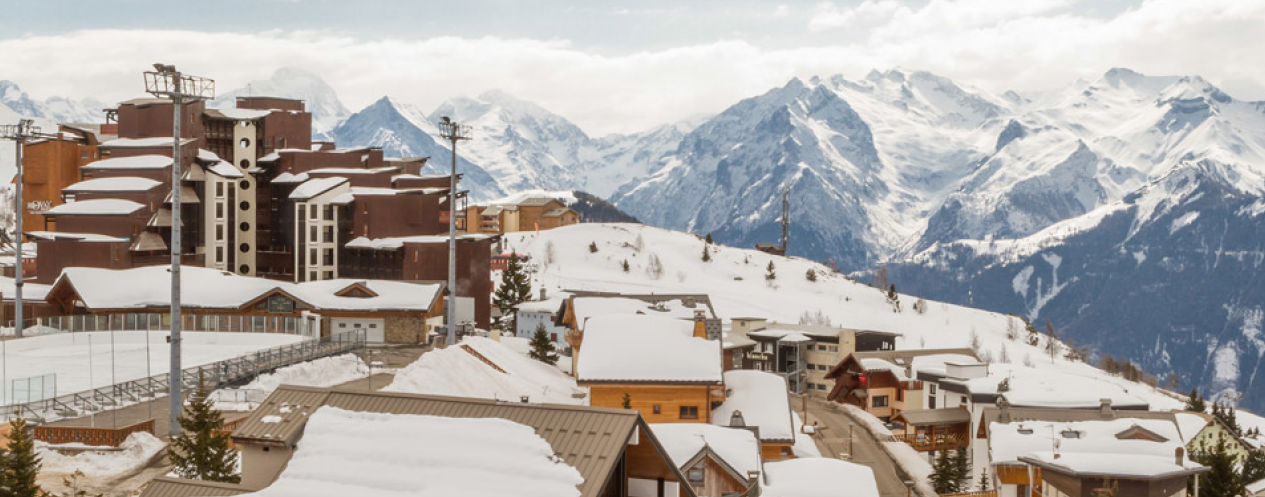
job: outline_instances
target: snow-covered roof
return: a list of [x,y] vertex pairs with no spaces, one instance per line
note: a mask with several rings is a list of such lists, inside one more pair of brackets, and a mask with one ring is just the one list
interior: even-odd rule
[[1212,415],[1190,412],[1179,411],[1172,413],[1180,431],[1184,444],[1188,444],[1208,425],[1211,420]]
[[357,412],[326,406],[315,410],[306,422],[302,442],[275,482],[253,495],[263,497],[303,495],[313,497],[342,497],[350,495],[383,495],[419,492],[423,495],[450,495],[547,497],[578,496],[583,479],[578,469],[556,458],[554,448],[531,427],[500,418],[459,418],[422,415]]
[[[1002,363],[989,364],[989,376],[964,380],[940,380],[964,385],[972,395],[1003,395],[1013,407],[1086,408],[1098,407],[1103,399],[1109,399],[1114,408],[1150,408],[1149,402],[1130,392],[1126,386],[1088,375],[1074,374],[1058,370],[1042,369]],[[1003,392],[999,388],[1003,382],[1008,383],[1008,389]],[[915,364],[918,371],[926,371]],[[943,369],[937,374],[944,374]]]
[[226,118],[238,120],[252,120],[261,118],[266,116],[272,112],[271,110],[241,109],[242,108],[221,108],[217,110]]
[[[44,301],[52,285],[25,282],[23,286],[23,297],[24,301]],[[0,276],[0,295],[4,300],[9,301],[14,300],[16,295],[15,278]]]
[[311,179],[299,185],[289,196],[290,199],[299,200],[307,200],[326,192],[348,181],[346,178],[335,176],[331,177]]
[[873,472],[869,467],[833,458],[799,458],[765,463],[763,467],[765,483],[761,493],[762,497],[879,497],[879,492]]
[[244,174],[238,169],[225,161],[218,161],[207,167],[206,171],[225,178],[243,178]]
[[[448,235],[420,235],[418,236],[396,237],[389,237],[374,239],[370,239],[366,237],[358,237],[348,242],[344,247],[351,248],[385,250],[394,250],[402,248],[405,243],[448,243]],[[478,234],[466,234],[457,236],[457,240],[486,240],[493,236]]]
[[524,396],[534,403],[546,403],[581,405],[587,402],[587,389],[576,386],[575,380],[555,367],[533,359],[513,349],[510,344],[512,338],[504,337],[498,342],[482,337],[465,337],[459,345],[428,352],[412,363],[398,371],[393,380],[383,391],[491,399],[517,402]]
[[[429,309],[441,292],[443,285],[438,283],[423,284],[400,281],[341,279],[333,279],[298,283],[292,289],[283,287],[295,296],[320,309],[356,311],[378,311],[395,310],[424,311]],[[362,285],[378,296],[358,297],[340,296],[334,295],[354,284]]]
[[86,242],[107,242],[120,243],[130,241],[126,238],[116,237],[91,233],[77,233],[61,232],[39,231],[26,232],[27,236],[37,239],[50,240],[56,240],[60,239],[81,241]]
[[75,183],[63,189],[64,193],[91,192],[134,192],[147,191],[161,184],[160,182],[152,179],[139,177],[107,177],[86,180]]
[[1020,461],[1048,469],[1083,475],[1104,476],[1120,478],[1142,478],[1175,477],[1204,471],[1208,468],[1187,459],[1178,465],[1175,455],[1141,455],[1129,453],[1057,453],[1050,451],[1041,451],[1022,456]]
[[604,315],[590,318],[584,328],[584,336],[577,360],[577,380],[589,382],[663,382],[718,383],[722,381],[721,350],[719,342],[693,337],[694,322],[658,316],[628,315]]
[[91,215],[110,216],[129,215],[144,207],[144,205],[136,202],[120,199],[95,199],[67,203],[56,206],[46,212],[46,215]]
[[916,381],[920,372],[929,372],[943,375],[946,369],[946,364],[972,364],[980,362],[970,349],[916,349],[914,350],[904,350],[859,352],[852,354],[864,370],[870,372],[886,371],[892,373],[900,381]]
[[[149,148],[165,146],[171,147],[174,141],[172,137],[151,137],[147,138],[119,138],[101,143],[99,146],[103,148]],[[180,145],[184,145],[195,141],[192,138],[183,138]]]
[[556,296],[545,300],[533,300],[523,302],[515,306],[516,310],[522,312],[544,312],[553,313],[557,312],[566,298],[565,296]]
[[218,155],[211,151],[204,149],[199,149],[197,155],[197,160],[205,162],[216,162],[222,160]]
[[702,310],[707,312],[708,317],[713,317],[709,308],[705,305],[698,303],[692,307],[686,306],[684,302],[678,299],[666,300],[655,303],[648,302],[637,298],[625,297],[591,296],[577,296],[572,299],[572,306],[576,322],[582,328],[587,325],[583,324],[590,318],[597,316],[614,314],[627,315],[643,315],[667,317],[682,319],[693,319],[696,310]]
[[277,175],[272,181],[272,183],[302,183],[309,180],[309,176],[305,173],[300,173],[296,175],[289,172],[284,172]]
[[699,423],[663,423],[650,425],[653,432],[672,460],[681,469],[706,447],[741,477],[745,479],[749,471],[761,471],[760,445],[753,432],[743,429],[722,427]]
[[139,156],[111,158],[95,161],[85,165],[80,169],[97,170],[141,169],[162,169],[171,167],[172,161],[171,157],[160,155],[137,155]]
[[375,168],[357,168],[335,167],[318,168],[309,170],[308,173],[339,174],[375,174],[399,170],[398,167],[386,166]]
[[[1183,456],[1183,466],[1177,467],[1175,457],[1176,449],[1185,447],[1175,422],[1168,420],[1142,419],[1126,419],[1068,422],[1022,421],[1005,424],[993,422],[989,428],[989,446],[992,465],[1013,465],[1027,462],[1020,458],[1030,458],[1078,472],[1096,469],[1106,474],[1139,477],[1156,476],[1178,470],[1200,467]],[[1126,436],[1139,430],[1145,435],[1161,437],[1160,441]],[[1055,450],[1059,455],[1057,462],[1053,456]]]
[[[721,426],[730,426],[734,411],[741,412],[745,426],[759,427],[759,438],[765,441],[793,441],[795,437],[794,426],[786,381],[782,376],[767,372],[751,370],[732,370],[724,373],[724,380],[727,393],[727,399],[713,411],[712,423]],[[584,347],[588,347],[586,335]]]

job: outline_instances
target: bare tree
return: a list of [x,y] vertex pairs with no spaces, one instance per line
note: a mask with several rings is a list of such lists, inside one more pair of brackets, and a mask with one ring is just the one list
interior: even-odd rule
[[890,285],[889,275],[886,266],[882,266],[875,271],[873,284],[875,288],[877,288],[881,291],[886,291]]

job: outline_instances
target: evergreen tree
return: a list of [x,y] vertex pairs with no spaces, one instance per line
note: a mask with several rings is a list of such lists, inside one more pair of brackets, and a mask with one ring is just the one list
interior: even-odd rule
[[623,395],[621,404],[623,409],[631,409],[631,399],[630,394],[626,391]]
[[503,316],[508,316],[514,307],[529,299],[532,291],[530,281],[516,253],[512,253],[506,269],[502,273],[501,282],[493,296],[493,303],[501,312]]
[[630,271],[630,267],[629,263],[626,259],[622,261],[622,265],[621,265],[623,272],[627,273]]
[[1249,484],[1265,478],[1265,450],[1257,449],[1249,450],[1247,457],[1241,462],[1240,476],[1240,480],[1243,485]]
[[705,243],[709,245],[713,244],[713,240],[712,235],[710,232],[706,235],[705,242]]
[[708,262],[712,259],[711,258],[709,251],[708,245],[705,244],[703,248],[702,257],[702,261],[704,262]]
[[10,422],[11,433],[6,452],[3,459],[4,465],[3,477],[4,487],[0,494],[6,497],[41,497],[45,495],[39,486],[36,480],[41,468],[41,462],[36,453],[33,435],[28,429],[24,419],[16,418]]
[[595,242],[595,241],[590,243],[589,248],[590,253],[594,253],[598,252],[598,248]]
[[956,492],[962,492],[968,490],[967,485],[971,476],[971,467],[967,453],[964,448],[960,448],[953,451],[951,459],[953,463],[954,487]]
[[981,473],[979,477],[978,490],[982,492],[986,492],[990,490],[990,481],[987,467],[984,467],[981,471]]
[[180,477],[210,481],[232,483],[240,483],[240,476],[235,473],[235,466],[238,456],[237,450],[229,446],[229,435],[223,432],[223,418],[219,411],[215,410],[204,386],[200,386],[197,392],[190,396],[190,402],[178,420],[182,433],[173,440],[168,448],[168,456],[175,467],[175,471]]
[[900,306],[899,295],[894,284],[890,284],[886,297],[888,303],[893,306],[893,312],[900,312]]
[[1198,497],[1235,497],[1241,494],[1243,490],[1243,486],[1236,468],[1235,457],[1229,452],[1224,435],[1210,446],[1205,442],[1201,443],[1197,455],[1193,458],[1196,462],[1209,467],[1210,471],[1200,476],[1200,491]]
[[956,493],[955,486],[954,465],[950,455],[950,451],[942,450],[938,454],[932,466],[933,471],[929,478],[935,491],[939,494]]
[[806,279],[811,282],[816,282],[817,280],[817,275],[815,270],[810,268],[809,270],[808,268],[806,275]]
[[766,280],[776,280],[776,272],[774,262],[770,261],[766,269],[767,271],[765,277]]
[[532,358],[551,365],[556,364],[559,358],[556,352],[556,347],[550,339],[545,324],[541,323],[537,325],[530,343],[531,349],[528,355]]

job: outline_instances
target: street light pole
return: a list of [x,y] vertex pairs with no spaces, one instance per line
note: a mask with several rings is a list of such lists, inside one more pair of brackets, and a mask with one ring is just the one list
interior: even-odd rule
[[[447,332],[445,340],[445,346],[456,343],[456,308],[456,244],[455,233],[457,180],[456,176],[457,142],[470,139],[471,126],[461,125],[453,121],[447,116],[443,116],[439,124],[440,135],[451,142],[451,162],[449,203],[449,228],[447,300],[446,317]],[[467,231],[469,221],[467,220]]]
[[17,125],[0,125],[0,138],[15,141],[16,184],[15,191],[15,309],[14,314],[15,336],[19,338],[23,337],[23,288],[24,284],[23,263],[23,215],[24,211],[23,192],[24,175],[23,156],[25,141],[35,138],[52,138],[56,136],[42,133],[38,127],[34,125],[34,121],[29,119],[21,119]]
[[157,63],[154,71],[145,72],[146,91],[158,97],[171,99],[173,109],[173,145],[171,187],[172,191],[172,227],[170,249],[171,255],[170,342],[169,399],[169,431],[172,438],[180,434],[178,419],[182,407],[181,340],[181,297],[180,293],[181,245],[181,185],[182,139],[181,135],[182,107],[185,102],[214,98],[214,82],[209,79],[182,74],[172,65]]

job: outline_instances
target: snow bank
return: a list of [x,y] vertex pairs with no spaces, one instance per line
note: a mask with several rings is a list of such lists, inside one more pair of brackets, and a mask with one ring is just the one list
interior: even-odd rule
[[344,354],[339,356],[327,357],[280,368],[271,373],[263,374],[242,387],[216,390],[210,395],[216,409],[228,411],[247,411],[255,409],[260,403],[281,385],[288,385],[322,387],[331,387],[366,377],[369,373],[368,365],[356,354]]
[[795,434],[795,442],[792,448],[796,457],[804,458],[809,457],[822,457],[820,450],[817,446],[812,435],[804,433],[803,426],[804,426],[799,414],[792,412],[793,417]]
[[724,373],[725,387],[729,392],[725,401],[713,411],[713,423],[722,426],[729,426],[734,411],[740,411],[747,426],[758,426],[761,440],[790,440],[795,438],[794,426],[786,382],[784,378],[776,374],[752,370],[733,370]]
[[766,497],[880,497],[873,471],[865,466],[836,459],[826,458],[805,458],[764,463],[765,484],[761,496]]
[[[587,403],[587,389],[577,387],[574,380],[555,367],[529,358],[500,343],[482,337],[467,337],[458,345],[425,353],[418,360],[399,370],[394,380],[384,391],[467,397],[517,401],[524,395],[532,402],[583,405]],[[496,366],[483,362],[480,356]]]
[[918,489],[918,493],[922,495],[937,495],[930,483],[930,477],[933,472],[932,468],[925,458],[906,443],[895,440],[892,435],[881,420],[867,412],[852,405],[835,403],[846,411],[850,418],[857,422],[875,438],[877,444],[896,464],[901,472],[914,480]]
[[147,465],[152,458],[166,448],[167,443],[147,432],[132,433],[119,447],[120,450],[88,450],[69,455],[57,451],[58,445],[52,445],[42,442],[37,442],[36,447],[38,455],[43,463],[41,476],[56,474],[70,475],[80,470],[86,478],[105,480],[131,473]]
[[357,412],[324,406],[313,413],[307,423],[302,443],[276,482],[255,494],[259,497],[303,496],[314,497],[342,497],[350,495],[409,495],[421,497],[446,497],[456,495],[475,497],[517,496],[526,497],[554,497],[577,496],[583,479],[577,470],[558,459],[553,448],[530,427],[502,419],[492,418],[473,419]]

